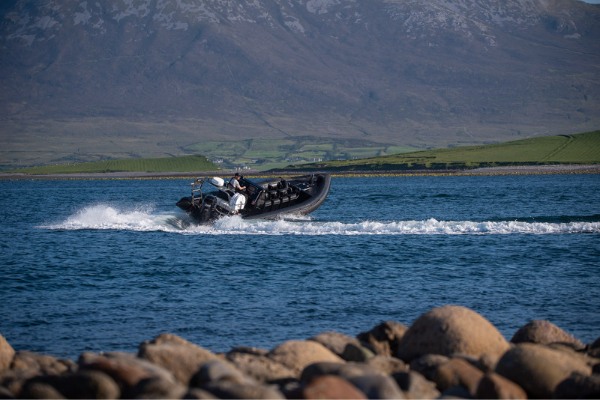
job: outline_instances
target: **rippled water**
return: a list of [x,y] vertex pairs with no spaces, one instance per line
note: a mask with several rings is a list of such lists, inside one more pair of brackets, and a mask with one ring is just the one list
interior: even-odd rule
[[0,181],[3,196],[0,202],[2,239],[0,294],[0,331],[13,347],[74,358],[83,351],[136,351],[138,344],[163,332],[172,332],[214,351],[225,351],[237,344],[269,348],[287,339],[308,337],[329,329],[354,335],[388,319],[408,324],[435,305],[460,304],[480,312],[501,330],[507,339],[530,319],[548,319],[589,343],[600,335],[600,177],[596,175],[553,175],[543,176],[333,178],[331,194],[322,207],[309,217],[295,216],[275,222],[227,218],[212,226],[196,226],[173,204],[188,192],[187,180],[32,181]]

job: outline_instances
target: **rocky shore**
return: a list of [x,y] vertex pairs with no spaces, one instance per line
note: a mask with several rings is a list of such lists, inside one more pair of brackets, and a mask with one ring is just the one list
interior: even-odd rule
[[354,337],[335,332],[325,332],[304,340],[288,340],[269,350],[243,347],[217,354],[173,334],[163,334],[140,345],[137,353],[110,352],[81,354],[76,362],[26,351],[17,351],[0,335],[0,398],[190,398],[200,399],[231,398],[306,399],[329,398],[347,399],[390,398],[399,399],[446,398],[600,398],[600,339],[586,345],[549,321],[531,321],[520,328],[508,342],[485,317],[465,307],[449,305],[433,309],[422,315],[409,327],[393,321],[384,322]]

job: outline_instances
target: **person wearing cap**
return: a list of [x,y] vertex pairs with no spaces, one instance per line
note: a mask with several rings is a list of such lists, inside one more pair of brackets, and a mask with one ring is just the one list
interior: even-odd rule
[[241,180],[241,176],[239,173],[235,173],[234,178],[233,176],[229,182],[229,186],[236,192],[240,192],[245,190],[246,188],[245,186],[241,186],[239,182],[240,178]]

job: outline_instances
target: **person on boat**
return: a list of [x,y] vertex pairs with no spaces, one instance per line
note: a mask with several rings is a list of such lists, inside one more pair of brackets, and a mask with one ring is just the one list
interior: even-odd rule
[[237,192],[242,192],[246,190],[246,186],[241,186],[240,182],[238,181],[241,179],[241,175],[239,173],[235,173],[234,178],[233,176],[229,182],[229,184],[230,188],[234,190],[237,194]]

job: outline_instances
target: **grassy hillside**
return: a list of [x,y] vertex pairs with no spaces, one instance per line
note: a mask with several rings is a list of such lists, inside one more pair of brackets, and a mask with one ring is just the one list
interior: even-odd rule
[[191,156],[160,158],[131,159],[111,160],[84,163],[44,166],[21,169],[12,172],[17,172],[31,174],[58,174],[81,173],[134,172],[182,172],[213,171],[219,169],[216,165],[209,161],[203,156],[193,155]]
[[486,166],[540,165],[547,164],[593,164],[600,163],[600,130],[587,133],[533,138],[497,144],[481,146],[470,146],[413,152],[387,156],[354,160],[325,162],[294,166],[290,168],[307,169],[356,170],[391,170],[472,168]]

